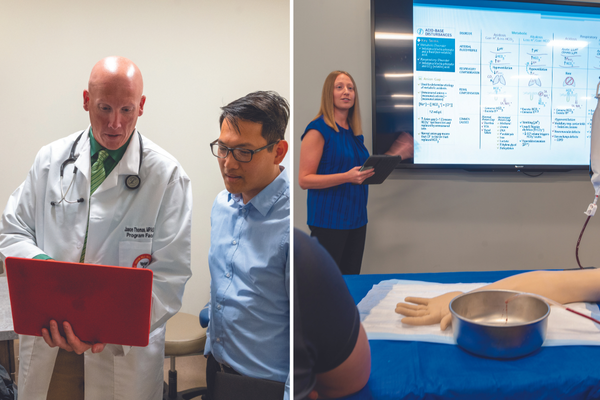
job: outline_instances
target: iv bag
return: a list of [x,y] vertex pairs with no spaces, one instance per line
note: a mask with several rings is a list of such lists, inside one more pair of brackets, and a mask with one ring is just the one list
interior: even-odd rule
[[598,92],[600,88],[600,82],[597,87],[596,98],[598,102],[592,118],[591,137],[591,151],[590,155],[591,161],[591,166],[593,174],[591,179],[596,195],[600,195],[600,96]]

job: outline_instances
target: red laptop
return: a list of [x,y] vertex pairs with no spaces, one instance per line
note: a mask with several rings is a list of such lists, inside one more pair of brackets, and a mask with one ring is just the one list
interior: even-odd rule
[[95,343],[105,343],[138,346],[147,346],[149,341],[153,271],[146,269],[121,267],[8,257],[5,262],[15,333],[27,335],[40,336],[43,327],[49,329],[49,320],[57,320],[60,331],[63,336],[62,323],[67,320],[80,340]]

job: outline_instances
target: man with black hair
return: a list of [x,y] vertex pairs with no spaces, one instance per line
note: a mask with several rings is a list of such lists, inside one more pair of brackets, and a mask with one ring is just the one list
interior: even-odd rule
[[209,253],[209,264],[211,275],[211,289],[210,316],[205,353],[208,357],[207,368],[208,398],[217,400],[225,398],[261,399],[284,398],[284,383],[289,375],[289,275],[290,202],[289,179],[281,165],[289,147],[284,137],[289,117],[289,106],[286,100],[274,92],[253,92],[223,107],[220,122],[221,131],[218,139],[211,143],[212,154],[217,157],[226,188],[215,200],[211,215],[211,247]]

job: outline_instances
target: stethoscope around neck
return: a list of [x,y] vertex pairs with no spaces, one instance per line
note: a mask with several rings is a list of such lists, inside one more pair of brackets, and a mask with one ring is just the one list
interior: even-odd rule
[[[58,201],[50,201],[51,206],[55,206],[63,202],[63,201],[69,204],[84,203],[84,197],[80,198],[75,201],[70,201],[66,198],[74,182],[78,169],[75,165],[73,168],[73,177],[66,191],[63,194],[63,179],[65,167],[70,164],[75,163],[79,156],[79,154],[75,155],[76,148],[79,141],[85,132],[85,129],[75,140],[71,148],[69,157],[61,164],[60,171],[60,177],[61,199]],[[139,175],[128,175],[125,181],[125,184],[128,189],[136,189],[140,186],[141,182]],[[140,150],[139,170],[141,170],[143,155],[143,144],[141,135],[138,131],[139,144]]]

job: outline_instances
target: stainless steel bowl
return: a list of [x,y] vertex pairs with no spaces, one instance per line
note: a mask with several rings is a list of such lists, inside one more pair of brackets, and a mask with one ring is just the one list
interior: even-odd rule
[[452,316],[453,336],[459,346],[472,353],[483,356],[494,358],[512,358],[524,356],[538,349],[543,343],[546,335],[547,321],[550,311],[550,306],[539,298],[519,292],[503,290],[485,290],[460,295],[453,299],[449,306]]

